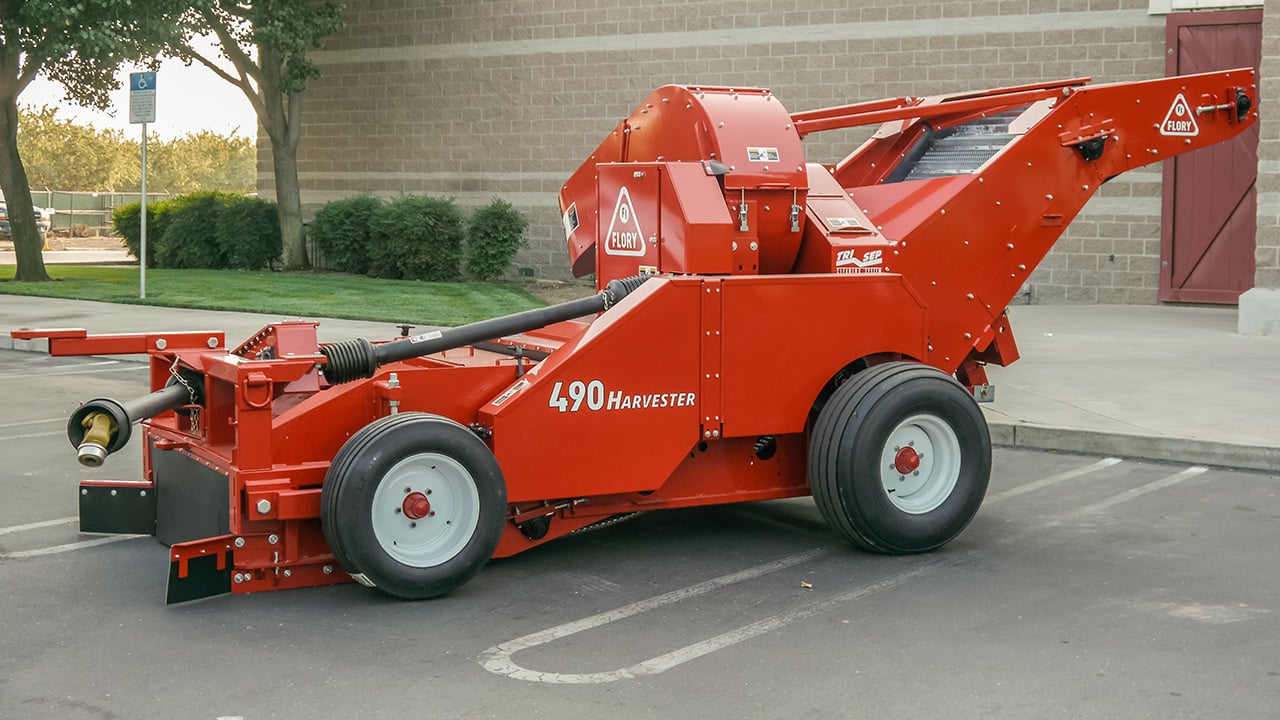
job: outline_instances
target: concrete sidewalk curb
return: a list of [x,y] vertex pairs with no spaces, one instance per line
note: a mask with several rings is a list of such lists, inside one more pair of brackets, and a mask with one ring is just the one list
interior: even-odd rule
[[1016,423],[988,422],[992,443],[999,446],[1117,456],[1280,473],[1280,447],[1255,446],[1166,436],[1143,435]]
[[45,338],[41,338],[32,340],[18,339],[13,338],[8,332],[0,332],[0,349],[43,353],[48,355],[49,345],[49,341]]

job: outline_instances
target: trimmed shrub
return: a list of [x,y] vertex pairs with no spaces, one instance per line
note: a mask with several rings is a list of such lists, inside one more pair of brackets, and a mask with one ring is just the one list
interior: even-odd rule
[[223,208],[217,225],[216,242],[226,261],[224,267],[235,269],[254,270],[266,268],[282,255],[282,241],[276,204],[256,197],[232,197]]
[[[135,202],[115,207],[112,212],[111,223],[114,234],[122,238],[126,247],[131,255],[136,258],[140,258],[141,232],[141,202]],[[158,245],[167,223],[169,212],[175,205],[175,198],[148,203],[148,267],[157,267],[156,258]]]
[[462,249],[465,232],[463,215],[452,199],[405,195],[397,198],[379,208],[372,218],[369,252],[369,274],[380,278],[449,281],[459,279]]
[[491,280],[499,278],[506,273],[519,249],[528,246],[524,233],[528,225],[528,220],[509,203],[500,198],[494,198],[489,204],[476,210],[468,220],[465,259],[467,273],[480,280]]
[[341,272],[364,274],[369,272],[369,250],[371,242],[371,225],[373,216],[383,205],[382,201],[369,195],[360,195],[326,203],[316,214],[309,227],[310,236],[314,239],[328,269]]
[[168,212],[163,233],[160,237],[156,255],[157,267],[168,268],[223,268],[227,266],[228,259],[218,240],[220,223],[227,207],[238,196],[219,192],[200,192],[173,199],[174,206]]

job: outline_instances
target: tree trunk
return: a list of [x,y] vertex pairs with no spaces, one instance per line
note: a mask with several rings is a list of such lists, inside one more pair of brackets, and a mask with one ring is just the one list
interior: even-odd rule
[[302,226],[302,214],[295,148],[289,147],[287,142],[279,143],[272,141],[272,156],[278,217],[282,236],[284,270],[294,270],[306,268],[308,264]]
[[259,89],[264,100],[259,116],[270,141],[278,216],[282,239],[282,259],[285,270],[305,269],[308,265],[301,221],[301,206],[296,154],[300,127],[300,98],[283,93],[279,82],[278,59],[271,49],[259,47],[259,59],[263,67]]
[[17,146],[17,114],[16,97],[9,97],[0,102],[0,188],[4,193],[6,207],[16,254],[17,268],[14,279],[21,281],[47,281],[51,280],[45,268],[42,255],[43,244],[34,215],[34,208],[26,174]]

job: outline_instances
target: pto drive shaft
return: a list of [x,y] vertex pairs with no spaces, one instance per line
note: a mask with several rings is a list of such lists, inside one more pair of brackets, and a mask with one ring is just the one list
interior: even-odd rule
[[194,402],[188,387],[181,383],[176,383],[136,399],[122,403],[109,398],[96,398],[85,403],[73,413],[68,423],[67,432],[70,443],[78,449],[78,461],[83,465],[96,468],[102,465],[107,455],[116,452],[127,444],[134,423]]
[[551,324],[605,311],[616,304],[651,276],[645,274],[611,281],[599,294],[580,299],[470,324],[436,331],[398,341],[376,345],[363,338],[327,345],[320,350],[327,360],[323,373],[330,383],[339,384],[372,377],[379,367],[389,363],[427,355],[475,343],[547,326]]

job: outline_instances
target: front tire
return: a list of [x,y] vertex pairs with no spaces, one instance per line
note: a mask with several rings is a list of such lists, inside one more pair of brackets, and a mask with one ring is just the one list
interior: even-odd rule
[[809,481],[816,502],[827,523],[856,546],[886,554],[906,554],[930,551],[947,543],[965,528],[981,506],[989,481],[991,461],[990,440],[987,425],[973,398],[956,380],[932,367],[910,362],[894,362],[873,366],[838,387],[818,415],[811,434],[809,454]]
[[492,556],[501,537],[506,513],[506,492],[500,468],[486,444],[464,427],[444,417],[422,413],[403,413],[378,419],[349,438],[332,463],[322,488],[322,524],[326,539],[339,564],[357,579],[398,598],[421,599],[447,594],[472,578]]

